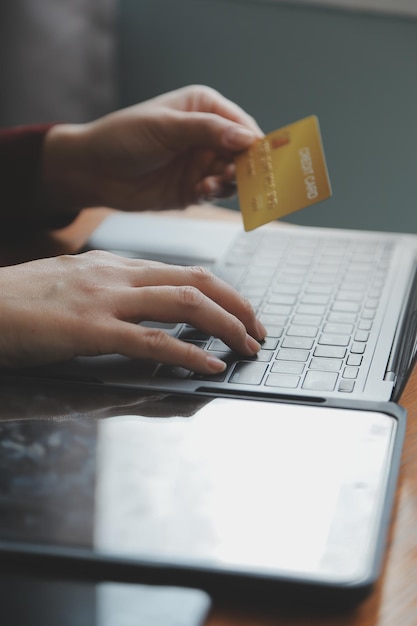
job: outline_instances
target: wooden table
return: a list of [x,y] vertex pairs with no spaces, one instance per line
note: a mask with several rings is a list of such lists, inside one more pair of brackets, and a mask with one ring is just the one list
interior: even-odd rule
[[[410,379],[401,400],[408,413],[408,422],[396,501],[389,537],[389,543],[382,575],[372,595],[352,611],[340,614],[326,615],[318,610],[307,615],[293,610],[289,612],[253,611],[224,608],[215,605],[207,621],[207,626],[417,626],[417,370]],[[65,229],[40,238],[18,250],[12,244],[3,256],[9,262],[61,253],[74,253],[83,246],[88,236],[109,212],[108,208],[85,210],[74,223]],[[240,219],[236,213],[211,207],[194,207],[187,212],[186,216],[233,220]]]

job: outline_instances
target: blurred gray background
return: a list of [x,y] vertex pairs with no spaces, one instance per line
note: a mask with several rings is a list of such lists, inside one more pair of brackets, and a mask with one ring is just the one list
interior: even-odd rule
[[[6,125],[50,119],[77,121],[89,120],[107,111],[189,83],[205,83],[217,88],[252,113],[266,132],[313,113],[319,117],[334,197],[288,217],[288,221],[301,224],[417,233],[416,183],[417,179],[417,79],[417,19],[402,9],[402,14],[346,11],[321,5],[255,0],[13,0],[0,4],[0,125]],[[228,204],[237,209],[236,200]]]

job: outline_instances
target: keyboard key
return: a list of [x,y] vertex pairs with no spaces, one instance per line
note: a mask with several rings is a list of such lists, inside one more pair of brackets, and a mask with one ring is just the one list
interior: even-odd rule
[[252,359],[261,362],[268,362],[271,360],[273,353],[271,350],[268,350],[260,349]]
[[345,252],[343,249],[340,253],[337,253],[337,251],[332,252],[331,254],[329,253],[322,254],[321,258],[321,262],[325,264],[326,265],[334,265],[339,264],[342,262]]
[[279,373],[296,374],[301,375],[304,369],[305,365],[304,363],[295,361],[286,361],[276,360],[273,364],[271,368],[271,372],[275,373]]
[[279,342],[277,338],[275,337],[270,337],[268,336],[261,342],[262,350],[269,350],[274,351],[277,347]]
[[304,304],[300,304],[297,308],[296,312],[297,314],[301,314],[316,315],[323,316],[326,311],[326,306],[322,305]]
[[306,375],[302,386],[304,390],[305,389],[323,391],[333,391],[336,385],[338,374],[331,372],[326,372],[309,370]]
[[329,358],[313,357],[310,363],[309,368],[311,369],[323,371],[340,371],[343,361],[340,359],[333,358]]
[[233,351],[229,350],[226,352],[217,352],[211,353],[215,356],[226,363],[226,368],[224,371],[217,374],[205,374],[193,372],[191,376],[193,379],[202,380],[208,380],[216,382],[221,382],[225,380],[227,376],[230,371],[231,366],[236,362],[236,355]]
[[290,259],[289,265],[294,266],[309,267],[314,259],[312,259],[311,255],[301,254],[294,254],[294,252],[291,256],[291,261]]
[[228,382],[235,383],[253,385],[258,385],[261,383],[267,368],[267,366],[262,363],[254,362],[246,362],[242,361],[237,363]]
[[343,359],[346,353],[346,349],[343,347],[333,346],[329,346],[323,345],[325,346],[317,346],[314,351],[314,356],[320,357],[337,358]]
[[296,314],[292,319],[292,323],[295,325],[300,325],[304,326],[306,325],[310,325],[318,327],[321,323],[323,318],[321,317],[323,316],[307,315],[300,315]]
[[301,298],[300,302],[303,304],[323,305],[327,304],[329,300],[329,296],[325,295],[317,294],[306,294]]
[[317,336],[318,328],[311,326],[291,325],[287,331],[287,335],[289,336],[308,337],[313,338]]
[[289,277],[301,277],[304,279],[309,269],[308,265],[297,265],[292,263],[292,260],[287,260],[287,261],[283,268],[281,264],[281,276],[285,281]]
[[364,308],[361,314],[362,318],[366,320],[373,320],[375,316],[376,311],[373,309],[368,308]]
[[231,349],[227,346],[228,345],[219,339],[213,339],[208,347],[209,352],[210,351],[222,351],[226,352]]
[[374,271],[374,264],[372,263],[361,263],[354,261],[352,261],[349,265],[349,272],[356,272],[363,276]]
[[323,275],[327,277],[334,275],[339,272],[339,268],[337,265],[331,264],[319,263],[316,267],[316,272],[317,272],[316,276],[319,275],[319,276]]
[[351,348],[351,353],[356,354],[363,354],[365,351],[366,344],[361,342],[353,342]]
[[350,354],[348,357],[347,362],[346,360],[347,365],[354,366],[360,366],[363,358],[360,354]]
[[169,334],[175,334],[177,333],[171,331],[177,331],[178,329],[178,324],[176,323],[161,322],[150,320],[146,320],[141,322],[140,321],[140,325],[145,327],[152,328],[157,328],[162,329]]
[[206,342],[204,341],[194,340],[184,339],[184,341],[185,341],[203,349],[206,347]]
[[271,279],[267,277],[246,277],[244,283],[242,283],[242,289],[251,290],[254,288],[262,288],[264,296],[270,284]]
[[217,382],[222,382],[226,379],[227,372],[226,370],[222,372],[217,374],[207,374],[193,373],[191,377],[194,379],[199,380]]
[[255,297],[257,296],[262,297],[265,295],[265,291],[264,287],[260,287],[259,285],[253,286],[251,285],[247,286],[244,284],[240,291],[245,297]]
[[188,378],[191,373],[190,370],[184,368],[179,366],[167,365],[161,365],[158,369],[155,376],[159,378],[182,379]]
[[360,308],[360,304],[355,302],[352,302],[335,300],[331,308],[332,311],[339,312],[347,312],[356,313],[358,312]]
[[358,291],[363,293],[366,291],[368,284],[367,282],[360,280],[353,282],[347,281],[349,280],[343,280],[343,281],[340,286],[341,291]]
[[328,322],[335,323],[339,323],[354,324],[358,316],[354,313],[340,312],[329,312],[327,318]]
[[359,330],[363,330],[370,331],[372,327],[372,320],[367,320],[361,319],[358,324],[358,328]]
[[280,315],[288,316],[292,310],[292,305],[269,304],[269,303],[264,306],[262,310],[262,314],[271,315],[275,316]]
[[261,313],[261,315],[259,315],[259,318],[264,325],[267,326],[271,325],[280,326],[285,326],[288,320],[288,317],[280,315],[270,315]]
[[355,384],[355,380],[345,379],[341,379],[340,383],[339,384],[338,391],[342,392],[349,393],[353,392]]
[[294,295],[278,293],[272,293],[268,298],[268,304],[275,304],[294,305],[297,299]]
[[305,349],[310,350],[314,344],[314,340],[307,337],[295,337],[287,336],[282,342],[282,348],[292,348]]
[[353,379],[357,378],[359,370],[359,368],[357,367],[346,366],[343,372],[343,378]]
[[333,288],[334,289],[332,285],[322,284],[315,284],[311,285],[310,283],[306,289],[306,294],[325,294],[329,295],[333,292]]
[[371,288],[368,295],[369,295],[370,298],[374,298],[379,299],[381,295],[382,291],[381,288]]
[[353,325],[351,324],[326,323],[323,328],[324,333],[337,334],[347,334],[351,335],[353,331]]
[[296,295],[299,293],[300,289],[299,285],[294,285],[286,283],[284,283],[278,282],[274,284],[273,292],[275,293],[282,294],[291,294]]
[[254,309],[259,310],[263,302],[263,296],[256,296],[247,294],[242,291],[241,293],[251,304]]
[[343,335],[323,333],[320,337],[318,343],[322,345],[346,346],[348,346],[350,341],[350,335]]
[[238,285],[243,274],[245,268],[242,266],[234,266],[226,265],[219,269],[219,277],[229,284],[233,286]]
[[308,350],[294,349],[284,349],[282,348],[277,351],[276,359],[283,360],[297,361],[304,362],[308,359],[310,354]]
[[363,293],[359,291],[350,291],[340,290],[337,295],[337,300],[343,301],[356,302],[362,302],[363,300]]
[[254,265],[256,266],[249,267],[247,271],[247,276],[249,279],[254,278],[258,279],[261,278],[267,278],[269,283],[275,272],[275,267],[260,266]]
[[266,329],[267,331],[267,339],[271,339],[280,338],[284,330],[283,326],[279,326],[272,324],[268,324]]
[[357,341],[361,342],[365,342],[367,341],[369,337],[369,333],[368,331],[358,330],[355,335],[354,340]]
[[281,280],[288,283],[301,286],[305,281],[305,275],[303,274],[299,274],[291,272],[282,272],[280,276],[280,280]]
[[299,376],[283,374],[273,373],[268,376],[265,383],[266,386],[280,387],[287,388],[294,388],[298,387],[300,379]]
[[372,250],[361,252],[357,250],[355,254],[355,260],[359,262],[361,262],[374,263],[375,259],[376,248],[375,250],[375,248]]
[[317,273],[312,276],[310,280],[310,284],[324,284],[328,285],[330,283],[334,282],[334,281],[336,277],[329,274],[323,273],[324,274],[318,273]]
[[365,289],[367,288],[370,282],[371,276],[363,274],[357,272],[353,272],[348,269],[345,275],[345,281],[353,284],[357,282],[360,283],[365,283]]
[[381,289],[384,287],[385,283],[385,277],[381,278],[379,278],[374,280],[373,283],[373,287]]
[[210,339],[210,336],[203,332],[197,329],[190,327],[184,327],[180,332],[179,336],[182,340],[191,341],[197,340],[200,341],[206,341]]

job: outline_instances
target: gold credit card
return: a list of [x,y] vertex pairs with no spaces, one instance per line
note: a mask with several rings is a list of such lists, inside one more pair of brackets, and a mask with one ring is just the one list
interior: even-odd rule
[[245,230],[248,231],[330,197],[332,192],[323,148],[318,120],[316,116],[312,115],[268,134],[263,138],[258,140],[247,150],[237,156],[235,160],[239,202]]

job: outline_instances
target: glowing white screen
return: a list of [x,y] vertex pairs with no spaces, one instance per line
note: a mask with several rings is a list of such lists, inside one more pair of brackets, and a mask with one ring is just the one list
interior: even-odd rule
[[114,418],[101,422],[99,431],[95,529],[95,547],[106,552],[175,562],[271,573],[291,572],[309,576],[330,576],[337,581],[363,575],[369,560],[386,472],[384,468],[390,451],[393,420],[382,414],[247,401],[215,399],[190,418],[149,418],[130,416]]

